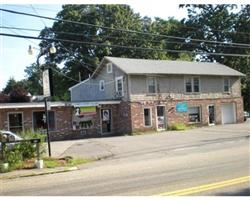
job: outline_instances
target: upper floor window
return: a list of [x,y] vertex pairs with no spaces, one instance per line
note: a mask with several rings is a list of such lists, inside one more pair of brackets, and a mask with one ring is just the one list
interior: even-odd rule
[[200,92],[200,78],[198,77],[187,77],[185,80],[185,89],[187,93],[198,92]]
[[121,77],[116,77],[115,81],[116,79],[116,94],[119,96],[123,96],[123,76],[119,76]]
[[107,63],[106,68],[107,66],[107,73],[112,73],[113,69],[112,70],[113,66],[112,68],[112,63]]
[[100,80],[99,83],[99,89],[100,91],[104,91],[105,89],[105,84],[104,80]]
[[231,83],[229,82],[231,82],[229,78],[224,78],[224,82],[223,89],[224,87],[224,92],[229,93],[230,93]]
[[148,77],[147,80],[148,89],[148,93],[156,93],[157,91],[157,87],[156,89],[157,84],[156,79],[155,77]]

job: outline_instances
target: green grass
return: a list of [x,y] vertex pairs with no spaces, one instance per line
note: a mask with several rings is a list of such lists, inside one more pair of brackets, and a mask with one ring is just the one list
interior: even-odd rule
[[188,126],[182,123],[175,123],[169,126],[169,130],[174,130],[178,131],[187,130],[188,128]]
[[81,164],[85,164],[93,161],[91,159],[77,158],[67,157],[61,158],[57,158],[45,157],[47,158],[43,158],[45,167],[48,168],[65,167],[63,166],[67,167],[71,167],[76,166]]

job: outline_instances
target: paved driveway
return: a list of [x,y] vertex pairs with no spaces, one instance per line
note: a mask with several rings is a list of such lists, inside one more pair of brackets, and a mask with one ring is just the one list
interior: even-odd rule
[[185,131],[171,131],[159,132],[152,134],[133,136],[125,136],[113,137],[97,138],[77,140],[52,142],[51,144],[52,156],[57,157],[69,156],[91,158],[99,159],[104,158],[124,158],[134,156],[141,154],[147,154],[158,151],[168,151],[185,148],[191,148],[198,145],[218,144],[218,143],[227,141],[230,142],[235,140],[248,139],[249,141],[250,129],[250,118],[246,122],[239,124],[220,125],[208,127],[204,127]]

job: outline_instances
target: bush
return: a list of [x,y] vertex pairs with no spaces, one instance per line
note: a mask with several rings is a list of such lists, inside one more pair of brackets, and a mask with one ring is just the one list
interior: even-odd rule
[[186,130],[188,127],[183,123],[175,123],[169,126],[170,131],[171,130],[178,130],[176,131]]
[[[28,159],[32,159],[37,157],[37,149],[36,144],[32,143],[28,141],[25,141],[17,143],[15,145],[11,146],[6,146],[3,150],[4,156],[3,161],[9,163],[9,169],[12,170],[17,169],[21,169],[23,166],[23,162]],[[40,139],[41,141],[39,150],[41,155],[45,153],[46,153],[45,142],[44,144],[45,139],[45,135],[32,131],[26,131],[19,134],[24,140],[33,139]]]

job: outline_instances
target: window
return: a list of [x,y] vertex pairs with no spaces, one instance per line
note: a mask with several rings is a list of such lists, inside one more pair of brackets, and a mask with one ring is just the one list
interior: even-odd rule
[[231,84],[230,83],[230,79],[228,78],[224,78],[224,88],[223,86],[224,90],[225,93],[230,93]]
[[150,108],[144,108],[144,126],[151,126],[151,112]]
[[200,122],[201,118],[200,117],[200,107],[189,107],[188,110],[189,122],[193,123],[197,123]]
[[15,132],[19,132],[23,131],[23,117],[22,113],[10,113],[8,114],[9,130]]
[[117,77],[116,80],[116,92],[119,96],[123,96],[123,77],[121,76],[122,77]]
[[[45,112],[41,111],[36,111],[38,112],[33,112],[33,129],[35,130],[42,129],[46,129],[46,119]],[[50,131],[54,131],[55,129],[55,113],[53,111],[49,111],[48,113],[49,121],[48,119],[49,123],[49,129]]]
[[197,77],[193,77],[193,92],[200,92],[200,87],[199,84],[200,86],[199,82],[199,78]]
[[196,93],[200,92],[200,81],[199,77],[187,77],[185,80],[185,89],[187,93],[191,93],[194,92]]
[[192,79],[191,78],[187,78],[186,81],[186,92],[192,92]]
[[107,65],[107,73],[112,73],[112,63],[107,63],[106,67]]
[[100,80],[99,83],[99,89],[100,91],[104,91],[105,89],[105,81],[104,80]]
[[148,87],[148,93],[154,94],[155,92],[156,94],[156,78],[154,77],[148,77],[147,81]]

